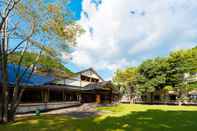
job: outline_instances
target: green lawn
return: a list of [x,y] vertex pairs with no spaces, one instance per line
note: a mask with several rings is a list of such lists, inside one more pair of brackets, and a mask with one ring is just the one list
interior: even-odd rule
[[114,131],[197,131],[197,107],[187,106],[161,106],[139,105],[130,105],[122,104],[117,106],[111,107],[102,107],[97,109],[107,112],[103,115],[95,117],[91,117],[82,119],[76,119],[62,115],[50,116],[29,117],[17,119],[16,123],[11,123],[4,125],[0,125],[0,131],[50,131],[54,130],[59,131]]

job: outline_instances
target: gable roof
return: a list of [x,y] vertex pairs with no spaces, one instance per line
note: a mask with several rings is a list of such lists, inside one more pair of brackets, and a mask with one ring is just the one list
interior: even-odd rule
[[108,90],[110,89],[104,87],[108,85],[108,84],[112,85],[111,82],[112,81],[103,81],[105,82],[91,83],[85,86],[82,90],[99,90],[99,89],[104,90]]
[[92,68],[88,68],[88,69],[83,70],[79,72],[77,72],[77,74],[81,74],[88,71],[92,71],[94,73],[103,81],[105,80]]
[[[39,86],[47,84],[55,80],[55,78],[51,76],[44,75],[40,75],[33,73],[31,76],[31,70],[27,70],[25,73],[26,67],[21,66],[19,67],[18,65],[12,64],[8,64],[7,68],[8,74],[8,84],[12,85],[16,84],[16,72],[19,68],[19,74],[22,78],[21,79],[21,85],[28,86]],[[0,82],[2,79],[2,74],[0,69]]]
[[[113,83],[112,85],[111,81],[103,81],[105,82],[91,83],[89,84],[83,88],[81,88],[81,91],[85,91],[86,92],[100,90],[104,91],[108,91],[109,93],[109,91],[114,94],[119,94],[119,91],[117,89],[113,88]],[[109,84],[109,88],[107,87]]]

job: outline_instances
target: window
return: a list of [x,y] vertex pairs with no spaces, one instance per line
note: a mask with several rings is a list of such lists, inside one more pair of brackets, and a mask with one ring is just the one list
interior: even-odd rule
[[92,78],[92,82],[96,82],[95,83],[99,82],[99,80],[94,78]]
[[81,76],[81,80],[84,81],[85,81],[86,77],[82,75]]
[[89,79],[91,78],[83,75],[81,75],[81,80],[84,81],[90,82],[91,79]]

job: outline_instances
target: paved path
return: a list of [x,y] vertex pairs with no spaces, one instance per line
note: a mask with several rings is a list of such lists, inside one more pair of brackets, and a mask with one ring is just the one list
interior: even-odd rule
[[44,113],[42,114],[62,114],[78,118],[81,118],[91,116],[98,115],[100,112],[96,110],[96,104],[92,103],[87,103],[89,104],[84,104],[78,107],[64,108],[66,109],[55,110]]
[[[96,110],[96,106],[98,106],[94,103],[88,103],[84,104],[80,105],[82,106],[74,107],[66,108],[62,109],[54,110],[48,112],[40,113],[43,114],[59,114],[66,115],[77,118],[82,118],[86,117],[93,116],[101,114],[101,112]],[[26,114],[18,115],[15,117],[20,117],[31,116],[36,115],[32,113],[30,114]]]

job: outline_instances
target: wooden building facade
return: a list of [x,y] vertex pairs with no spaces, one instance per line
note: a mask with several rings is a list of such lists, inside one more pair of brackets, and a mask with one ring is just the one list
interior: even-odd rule
[[[21,103],[18,109],[18,112],[22,112],[22,113],[34,111],[37,109],[44,110],[48,110],[56,108],[61,108],[71,106],[78,105],[82,103],[94,102],[99,104],[106,103],[112,103],[118,100],[118,92],[113,89],[113,84],[109,81],[104,81],[96,72],[96,71],[91,68],[77,73],[77,75],[73,78],[56,78],[52,76],[44,76],[36,74],[33,74],[30,80],[26,81],[25,82],[25,77],[23,83],[23,88],[25,88],[21,101]],[[13,74],[14,70],[11,65],[8,69],[9,69],[8,75],[10,79],[9,78],[10,88],[10,92],[12,92],[12,85],[14,85],[15,79]],[[0,91],[1,93],[1,89],[0,87]]]

